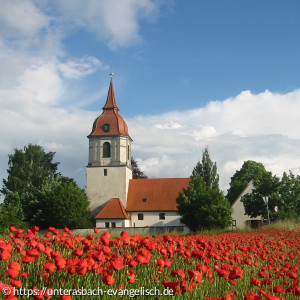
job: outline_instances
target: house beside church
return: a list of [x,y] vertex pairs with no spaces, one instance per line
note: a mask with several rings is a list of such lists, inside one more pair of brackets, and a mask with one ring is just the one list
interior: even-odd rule
[[[119,113],[119,109],[117,105],[112,81],[111,79],[107,99],[102,114],[94,121],[91,133],[88,135],[89,143],[89,157],[88,164],[86,168],[86,190],[88,198],[90,202],[90,208],[96,221],[96,227],[101,228],[127,227],[176,226],[183,226],[180,222],[180,217],[177,213],[177,205],[176,200],[180,192],[189,185],[190,178],[169,178],[147,179],[132,179],[131,156],[131,147],[132,139],[129,134],[128,128],[126,123]],[[241,216],[239,209],[236,217]]]
[[247,215],[245,215],[245,210],[243,202],[241,200],[244,195],[252,193],[254,189],[254,182],[255,181],[251,180],[250,181],[234,202],[233,201],[232,207],[233,211],[232,218],[232,223],[233,227],[239,228],[250,227],[256,227],[260,226],[262,222],[262,218],[260,217],[253,218]]

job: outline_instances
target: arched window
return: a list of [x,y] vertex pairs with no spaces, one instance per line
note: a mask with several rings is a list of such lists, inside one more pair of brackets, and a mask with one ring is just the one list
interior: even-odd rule
[[107,158],[111,157],[111,153],[110,144],[109,142],[105,142],[103,145],[103,158]]

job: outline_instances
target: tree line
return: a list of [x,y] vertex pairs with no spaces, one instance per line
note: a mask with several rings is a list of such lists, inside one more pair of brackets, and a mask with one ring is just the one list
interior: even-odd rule
[[177,199],[178,207],[178,211],[181,216],[181,221],[194,231],[206,228],[225,228],[231,225],[232,206],[239,196],[247,186],[252,179],[253,181],[254,189],[251,194],[244,195],[241,199],[244,205],[245,210],[245,214],[251,217],[257,217],[261,216],[264,221],[269,217],[271,221],[288,219],[298,220],[300,216],[300,176],[296,176],[291,172],[284,172],[281,179],[271,172],[266,170],[263,164],[251,160],[245,161],[241,168],[231,178],[230,187],[225,197],[219,186],[219,177],[216,164],[212,162],[208,149],[203,150],[202,162],[199,161],[193,170],[189,187],[183,191]]
[[[230,186],[226,196],[220,189],[216,162],[212,162],[208,148],[205,148],[202,155],[202,160],[198,161],[192,172],[189,187],[183,190],[177,199],[178,212],[181,217],[181,222],[194,231],[205,228],[225,228],[231,225],[232,205],[251,180],[255,183],[253,193],[241,197],[244,205],[246,214],[252,217],[262,216],[266,220],[268,213],[264,197],[268,197],[269,216],[271,221],[282,219],[299,219],[300,207],[300,176],[296,176],[291,172],[284,172],[281,179],[264,168],[263,164],[249,160],[244,162],[240,170],[237,170],[231,178]],[[59,163],[53,162],[55,153],[45,151],[41,146],[29,144],[22,149],[15,149],[14,153],[10,155],[8,160],[7,179],[3,179],[3,186],[0,191],[4,196],[4,200],[0,207],[0,232],[7,230],[10,225],[23,228],[35,225],[44,228],[51,226],[59,228],[89,228],[93,226],[91,213],[88,208],[89,204],[85,191],[78,186],[74,179],[63,176],[57,171]],[[141,171],[135,159],[131,158],[133,178],[147,178],[146,174]]]
[[[41,146],[29,144],[22,149],[15,149],[13,154],[8,155],[8,160],[7,179],[3,179],[3,185],[0,191],[4,197],[4,201],[0,206],[0,232],[8,231],[10,225],[20,228],[28,228],[34,225],[44,228],[51,226],[58,228],[68,227],[73,229],[80,228],[93,228],[93,220],[92,215],[88,208],[89,202],[84,190],[79,187],[73,178],[64,177],[58,171],[59,162],[54,162],[55,152],[46,152]],[[133,157],[131,159],[133,178],[148,178],[139,168],[137,161]]]

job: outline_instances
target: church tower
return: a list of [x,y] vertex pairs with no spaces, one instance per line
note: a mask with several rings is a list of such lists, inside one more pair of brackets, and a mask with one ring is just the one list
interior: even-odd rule
[[103,113],[94,121],[92,131],[88,136],[89,142],[89,158],[88,165],[86,169],[86,183],[87,195],[90,202],[90,208],[94,216],[101,210],[110,199],[115,198],[119,198],[124,207],[126,207],[129,180],[132,179],[131,158],[131,144],[132,140],[129,135],[127,125],[119,113],[119,109],[116,103],[112,79],[111,81],[106,102],[103,108]]

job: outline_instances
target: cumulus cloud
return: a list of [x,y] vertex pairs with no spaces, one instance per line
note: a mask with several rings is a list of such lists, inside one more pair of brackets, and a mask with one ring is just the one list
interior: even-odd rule
[[163,129],[177,129],[182,128],[182,125],[178,123],[174,122],[170,122],[166,124],[159,124],[155,125],[156,128]]
[[32,1],[22,0],[24,1],[12,0],[8,1],[4,0],[0,0],[0,4],[1,8],[0,13],[0,34],[7,37],[11,36],[16,37],[31,37],[43,28],[47,27],[49,23],[50,18],[44,14],[36,7]]
[[[75,0],[67,1],[0,0],[0,63],[1,67],[0,86],[0,129],[1,133],[0,156],[0,179],[6,176],[7,160],[7,155],[13,152],[13,148],[20,148],[29,143],[38,143],[45,147],[47,151],[57,151],[56,159],[61,161],[61,171],[68,176],[75,177],[84,188],[85,166],[88,158],[86,150],[87,144],[86,135],[91,131],[91,125],[97,114],[79,109],[62,108],[63,104],[69,101],[65,96],[73,87],[68,81],[80,80],[99,70],[106,70],[107,66],[94,56],[77,57],[69,57],[63,44],[65,38],[70,34],[80,28],[91,32],[110,47],[115,49],[133,44],[141,40],[140,35],[140,21],[145,19],[151,21],[156,18],[160,6],[159,2],[148,0],[100,1],[96,0],[80,1]],[[85,105],[98,99],[108,92],[105,88],[97,94],[85,95]],[[79,97],[72,99],[72,107],[78,107],[82,106]]]
[[[129,128],[134,140],[133,148],[136,152],[141,167],[151,176],[161,177],[165,176],[184,177],[190,174],[197,161],[201,159],[203,149],[208,146],[213,160],[217,162],[218,169],[221,176],[221,183],[223,190],[227,189],[231,176],[240,168],[245,160],[254,160],[263,163],[267,169],[280,176],[285,171],[291,170],[296,174],[300,174],[300,134],[298,130],[299,125],[300,97],[300,90],[296,90],[290,93],[284,94],[271,93],[269,90],[258,94],[253,94],[249,91],[245,91],[234,97],[220,101],[212,101],[202,108],[178,112],[170,112],[156,116],[139,117],[128,121]],[[171,124],[178,124],[182,125],[169,130]],[[165,125],[157,126],[158,121]]]
[[97,35],[98,38],[107,42],[110,47],[114,49],[131,45],[140,41],[139,22],[142,19],[146,19],[151,20],[155,19],[158,14],[160,6],[159,1],[143,0],[124,0],[120,1],[114,0],[107,1],[91,0],[84,1],[84,2],[76,0],[57,1],[64,20],[63,22],[72,23],[73,26],[82,27]]
[[[243,92],[237,96],[223,101],[213,101],[203,108],[179,112],[172,112],[155,116],[144,116],[128,119],[123,115],[128,125],[130,134],[133,139],[133,155],[139,162],[141,168],[151,177],[188,177],[196,163],[202,156],[202,150],[208,146],[213,160],[217,162],[222,188],[226,191],[231,177],[242,165],[245,160],[253,160],[263,163],[267,169],[280,176],[285,171],[291,170],[296,174],[300,174],[300,133],[296,130],[299,126],[298,112],[300,111],[300,89],[287,94],[274,94],[268,91],[256,95],[249,92]],[[0,112],[2,139],[0,169],[4,170],[7,163],[7,154],[11,153],[13,148],[22,147],[30,142],[41,144],[48,151],[57,151],[56,159],[62,162],[61,169],[66,176],[75,177],[81,186],[85,187],[85,168],[88,158],[88,143],[86,137],[90,131],[93,121],[100,112],[92,112],[81,110],[70,111],[55,107],[50,108],[46,103],[38,101],[37,96],[34,92],[20,90],[12,92],[1,90],[0,95]],[[157,127],[158,121],[162,124],[181,124],[170,130],[167,126]],[[240,129],[244,134],[236,134]],[[1,176],[5,175],[2,170]]]
[[[7,155],[29,143],[38,143],[48,151],[57,152],[55,159],[61,162],[60,171],[67,176],[74,177],[83,188],[85,184],[85,166],[88,160],[88,141],[86,137],[90,132],[94,119],[99,113],[79,109],[61,108],[69,81],[80,80],[96,71],[106,69],[105,65],[97,58],[91,56],[85,57],[68,57],[62,44],[63,39],[67,33],[82,28],[91,32],[114,49],[134,44],[141,40],[139,23],[142,19],[151,21],[157,17],[160,7],[159,1],[141,0],[107,1],[89,0],[84,2],[76,0],[38,2],[34,1],[0,0],[0,62],[2,69],[0,80],[0,130],[1,134],[0,155],[0,177],[6,177]],[[283,171],[291,170],[296,174],[300,174],[300,135],[299,131],[300,89],[289,93],[278,94],[267,91],[257,94],[245,90],[236,96],[220,101],[212,101],[204,107],[183,111],[172,111],[161,115],[141,116],[129,119],[120,112],[128,124],[130,134],[134,141],[132,147],[134,156],[139,162],[141,168],[151,177],[188,177],[196,163],[202,156],[202,150],[208,145],[213,160],[217,162],[222,188],[226,190],[231,176],[242,166],[243,161],[251,159],[263,163],[267,169],[280,176]],[[106,88],[97,95],[87,95],[86,101],[96,101],[108,92]],[[55,5],[56,14],[50,16],[51,5]]]
[[70,59],[65,62],[62,62],[58,64],[58,68],[62,73],[65,78],[75,79],[79,79],[95,72],[100,68],[107,70],[109,66],[103,66],[103,65],[97,58],[93,57],[84,57],[80,58]]

